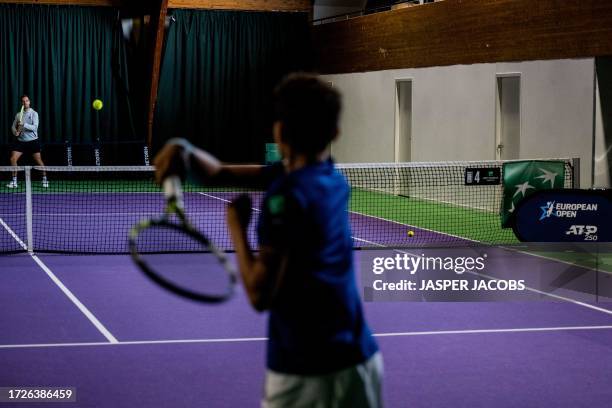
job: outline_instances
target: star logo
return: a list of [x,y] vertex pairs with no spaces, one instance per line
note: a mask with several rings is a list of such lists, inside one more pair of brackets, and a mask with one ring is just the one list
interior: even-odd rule
[[558,174],[553,172],[551,172],[541,168],[538,169],[544,174],[538,176],[535,178],[542,179],[542,185],[546,185],[546,182],[550,182],[550,187],[553,188],[555,179]]
[[513,198],[517,196],[520,193],[524,197],[528,189],[533,189],[536,187],[529,185],[529,181],[527,181],[521,184],[516,185],[514,186],[518,188],[517,189],[513,196]]
[[540,207],[542,211],[542,213],[539,219],[539,221],[540,221],[551,216],[554,216],[554,211],[553,213],[555,202],[556,201],[551,201],[553,202],[546,202],[548,203],[544,206]]

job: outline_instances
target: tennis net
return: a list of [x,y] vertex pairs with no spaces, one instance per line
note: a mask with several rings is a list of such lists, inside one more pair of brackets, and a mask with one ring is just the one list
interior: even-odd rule
[[[0,253],[26,251],[72,253],[128,253],[127,235],[132,225],[144,218],[160,215],[165,203],[162,192],[153,179],[153,167],[26,167],[0,167]],[[518,242],[510,229],[502,229],[499,214],[503,195],[502,185],[465,185],[465,169],[488,168],[502,169],[503,161],[472,161],[386,164],[339,164],[339,168],[351,185],[352,196],[348,210],[355,248],[442,246],[463,246],[475,243],[496,244],[510,244]],[[233,250],[225,222],[226,204],[242,192],[248,192],[253,199],[256,216],[263,196],[262,191],[224,186],[198,186],[188,183],[185,187],[185,205],[187,215],[194,225],[224,250]],[[574,187],[574,165],[571,159],[555,159],[565,161],[565,188]],[[169,243],[151,242],[151,252],[165,252]],[[254,221],[248,230],[252,245],[256,243]],[[45,188],[41,182],[43,169],[47,175],[50,185]],[[14,171],[17,175],[17,187],[9,188]]]

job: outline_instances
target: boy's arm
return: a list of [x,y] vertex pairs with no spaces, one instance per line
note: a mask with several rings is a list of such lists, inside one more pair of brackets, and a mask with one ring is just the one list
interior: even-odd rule
[[194,146],[186,140],[177,138],[169,140],[156,156],[153,163],[156,167],[156,180],[161,183],[166,176],[173,174],[177,174],[181,176],[185,176],[184,169],[177,168],[177,162],[181,162],[183,168],[188,165],[190,172],[200,179],[206,179],[213,178],[219,182],[240,184],[245,183],[256,183],[262,174],[263,165],[232,165],[224,164],[207,152]]
[[215,179],[217,182],[227,184],[257,184],[261,182],[262,172],[265,166],[253,164],[249,165],[221,164],[221,168]]
[[250,302],[256,310],[261,311],[268,309],[284,274],[284,267],[287,263],[284,255],[278,250],[269,246],[261,246],[257,257],[251,250],[248,242],[246,229],[249,222],[244,222],[245,218],[235,206],[231,204],[228,208],[228,225],[236,253],[240,274]]

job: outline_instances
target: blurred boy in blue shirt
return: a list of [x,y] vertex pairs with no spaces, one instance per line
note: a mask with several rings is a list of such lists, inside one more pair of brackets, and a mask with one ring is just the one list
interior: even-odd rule
[[226,165],[181,139],[165,146],[155,160],[159,180],[170,172],[172,158],[183,156],[193,170],[205,176],[236,181],[260,182],[267,188],[258,221],[259,254],[254,254],[250,249],[246,232],[251,213],[251,201],[243,198],[232,203],[228,210],[228,222],[243,282],[250,301],[257,310],[269,310],[266,384],[262,407],[381,407],[382,357],[365,321],[355,279],[352,254],[352,242],[347,212],[350,189],[345,179],[336,169],[328,153],[330,143],[337,137],[341,100],[340,94],[313,74],[292,74],[283,80],[275,91],[276,118],[273,127],[274,138],[282,153],[283,161],[268,167]]

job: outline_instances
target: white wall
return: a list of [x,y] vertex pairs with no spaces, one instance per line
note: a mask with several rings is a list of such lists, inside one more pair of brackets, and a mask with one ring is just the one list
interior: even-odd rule
[[612,146],[606,147],[601,106],[601,101],[599,97],[599,91],[596,94],[596,131],[595,144],[594,167],[594,187],[612,187],[612,176],[609,172],[609,162],[612,158],[612,152],[608,149],[612,149]]
[[413,80],[412,161],[473,160],[495,159],[495,108],[496,74],[521,73],[521,125],[520,158],[581,157],[581,185],[588,188],[591,184],[593,133],[593,87],[594,59],[575,59],[511,63],[481,64],[413,69],[392,70],[324,76],[342,92],[344,99],[344,111],[341,123],[341,137],[331,149],[338,162],[394,162],[395,80],[409,78]]
[[332,146],[332,151],[336,159],[340,162],[394,162],[394,140],[395,84],[393,78],[388,77],[388,71],[377,71],[375,72],[342,75],[326,77],[343,93],[343,111],[340,126],[341,135],[337,142]]

